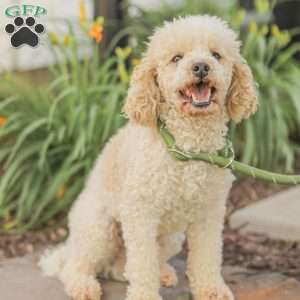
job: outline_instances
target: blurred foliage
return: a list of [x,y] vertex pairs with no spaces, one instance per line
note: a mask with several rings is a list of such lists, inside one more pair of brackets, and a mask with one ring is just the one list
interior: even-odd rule
[[[62,212],[67,210],[83,186],[86,177],[97,155],[111,135],[124,123],[124,119],[120,114],[121,104],[127,88],[128,80],[124,75],[115,71],[116,67],[122,69],[129,54],[130,49],[120,55],[114,55],[105,59],[99,55],[99,44],[101,40],[101,21],[97,20],[92,24],[83,24],[82,29],[85,35],[85,40],[76,41],[71,26],[68,34],[61,38],[54,33],[49,33],[50,46],[58,64],[48,67],[55,80],[43,86],[27,83],[10,74],[4,74],[1,79],[2,87],[0,106],[0,170],[2,174],[0,178],[0,227],[2,231],[21,232],[44,224],[50,219]],[[89,58],[80,59],[78,45],[84,43],[91,43],[94,41],[92,48],[93,52]]]
[[299,82],[300,74],[300,63],[293,58],[293,55],[300,50],[300,43],[289,46],[290,37],[290,33],[280,31],[276,25],[271,25],[270,31],[267,25],[258,26],[254,23],[250,23],[248,30],[242,35],[243,39],[242,53],[251,67],[255,79],[258,84],[259,106],[258,112],[254,116],[248,120],[243,122],[237,126],[233,126],[232,137],[236,149],[240,155],[240,160],[244,162],[264,168],[274,170],[293,171],[295,155],[299,147],[292,138],[300,135],[300,86]]

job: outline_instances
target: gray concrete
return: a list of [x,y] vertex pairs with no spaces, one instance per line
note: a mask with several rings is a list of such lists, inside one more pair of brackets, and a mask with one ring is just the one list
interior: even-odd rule
[[[52,278],[44,277],[37,266],[37,255],[24,257],[0,262],[0,300],[70,300],[64,292],[62,284],[57,280]],[[224,267],[224,275],[226,281],[232,289],[236,300],[300,300],[300,283],[296,280],[292,279],[280,274],[252,271],[234,267]],[[162,288],[161,293],[164,300],[192,300],[185,274],[185,265],[183,260],[176,258],[172,263],[177,270],[179,277],[179,284],[173,288]],[[104,296],[101,300],[124,300],[127,286],[128,284],[110,281],[111,282],[103,282]]]
[[254,232],[266,234],[271,237],[287,240],[293,240],[297,241],[300,240],[300,187],[294,187],[259,202],[251,206],[239,210],[231,216],[230,223],[233,228],[241,228],[242,231],[247,232]]
[[[0,263],[0,300],[70,300],[70,298],[66,296],[61,283],[55,279],[43,276],[37,265],[38,255],[33,255],[25,257],[7,260]],[[187,286],[187,281],[184,274],[184,261],[176,259],[173,264],[179,272],[180,281],[177,287],[173,288],[162,288],[161,293],[165,300],[189,300],[189,290]],[[123,283],[110,281],[111,282],[103,282],[104,296],[104,300],[121,300],[125,299],[127,284]]]

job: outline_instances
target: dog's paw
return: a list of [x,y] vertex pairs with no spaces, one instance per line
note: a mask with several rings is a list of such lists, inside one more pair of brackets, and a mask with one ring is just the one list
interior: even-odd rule
[[223,286],[211,288],[206,288],[200,291],[200,293],[193,299],[198,300],[234,300],[234,297],[230,289],[224,284]]
[[96,279],[92,277],[80,277],[75,280],[69,284],[66,284],[65,287],[67,293],[71,298],[73,300],[100,300],[102,294],[100,285]]
[[167,287],[173,287],[177,285],[178,281],[176,271],[173,267],[166,263],[161,267],[160,274],[160,281],[162,286]]

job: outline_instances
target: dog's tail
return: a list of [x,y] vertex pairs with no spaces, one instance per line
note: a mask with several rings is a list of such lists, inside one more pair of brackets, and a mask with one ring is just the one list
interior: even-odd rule
[[63,244],[54,249],[46,250],[46,251],[42,256],[39,261],[39,265],[45,275],[48,276],[58,277],[65,263],[66,257],[66,249],[67,245]]

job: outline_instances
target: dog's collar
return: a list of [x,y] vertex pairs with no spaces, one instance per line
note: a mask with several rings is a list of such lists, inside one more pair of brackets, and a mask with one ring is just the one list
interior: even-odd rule
[[208,161],[213,164],[216,164],[216,157],[222,157],[228,160],[227,164],[222,167],[226,168],[231,165],[235,158],[234,150],[232,144],[231,140],[226,136],[226,143],[223,149],[219,150],[216,154],[212,154],[205,152],[187,152],[180,149],[176,144],[175,137],[171,134],[166,125],[161,119],[157,119],[157,124],[159,132],[167,147],[168,151],[172,156],[178,160],[184,161],[193,160],[201,160],[202,157],[204,161]]
[[275,184],[279,184],[294,185],[300,184],[300,175],[288,175],[271,172],[257,168],[251,166],[234,160],[235,157],[233,147],[231,142],[227,137],[225,147],[221,150],[214,154],[207,153],[203,152],[187,152],[183,151],[177,147],[175,139],[172,134],[171,134],[162,120],[158,119],[157,124],[159,132],[167,147],[169,153],[176,159],[182,161],[194,160],[197,161],[204,161],[218,166],[222,168],[228,168],[234,171],[242,174],[248,176],[265,181],[271,182]]

